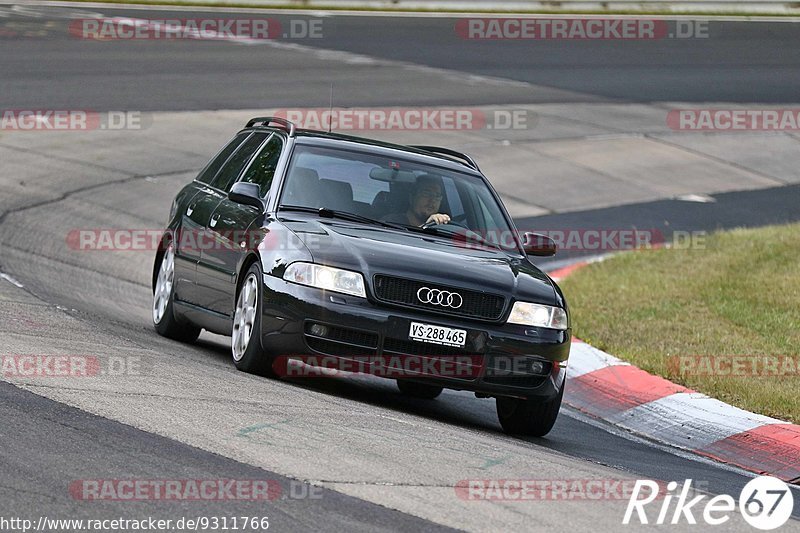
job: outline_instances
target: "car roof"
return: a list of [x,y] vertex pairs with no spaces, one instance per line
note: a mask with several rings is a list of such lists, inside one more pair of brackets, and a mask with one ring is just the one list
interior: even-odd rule
[[[304,145],[358,149],[368,147],[371,153],[382,154],[392,157],[400,155],[400,151],[404,157],[413,159],[413,160],[483,177],[482,173],[477,169],[458,159],[415,147],[382,141],[375,139],[344,134],[340,133],[306,129],[297,129],[293,131],[296,143]],[[248,130],[273,131],[286,135],[287,133],[285,129],[268,126],[252,126]]]

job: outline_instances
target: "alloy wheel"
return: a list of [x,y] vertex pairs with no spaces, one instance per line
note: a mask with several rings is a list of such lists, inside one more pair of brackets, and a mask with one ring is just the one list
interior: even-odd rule
[[174,279],[174,246],[170,244],[164,254],[160,266],[154,293],[152,314],[153,312],[153,320],[155,324],[159,324],[164,317],[171,296]]
[[255,275],[251,273],[246,278],[240,292],[237,302],[233,323],[232,346],[233,357],[236,362],[240,361],[244,355],[250,342],[252,335],[256,318],[258,295],[258,282]]

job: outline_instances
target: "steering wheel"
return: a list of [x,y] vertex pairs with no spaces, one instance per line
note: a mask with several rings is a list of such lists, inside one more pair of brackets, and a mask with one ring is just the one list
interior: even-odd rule
[[427,229],[434,226],[440,225],[444,226],[445,225],[451,225],[460,227],[468,231],[473,232],[470,228],[463,224],[454,221],[451,219],[445,224],[436,224],[434,221],[426,223],[421,226],[422,229]]

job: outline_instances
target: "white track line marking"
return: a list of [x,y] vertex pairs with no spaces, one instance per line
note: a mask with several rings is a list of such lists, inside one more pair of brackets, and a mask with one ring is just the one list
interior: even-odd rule
[[[104,16],[99,12],[83,11],[69,9],[50,9],[51,6],[47,6],[39,4],[30,4],[22,5],[16,4],[9,7],[4,7],[0,10],[6,13],[2,16],[19,16],[33,18],[63,19],[84,18],[96,18]],[[65,7],[79,7],[75,3]]]
[[24,286],[19,282],[15,279],[9,275],[4,273],[0,273],[0,279],[3,279],[14,285],[19,288],[24,288]]

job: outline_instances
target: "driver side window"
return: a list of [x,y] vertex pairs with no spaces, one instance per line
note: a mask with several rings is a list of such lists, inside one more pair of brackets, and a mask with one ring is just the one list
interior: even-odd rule
[[240,181],[252,183],[259,185],[260,194],[263,199],[269,192],[283,147],[283,141],[279,136],[273,134],[247,169]]
[[242,132],[236,136],[210,161],[197,177],[196,180],[209,185],[214,179],[222,166],[241,143],[249,136],[249,132]]
[[257,149],[267,137],[270,134],[264,133],[253,133],[236,151],[225,164],[210,185],[227,193]]

